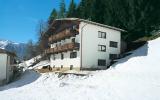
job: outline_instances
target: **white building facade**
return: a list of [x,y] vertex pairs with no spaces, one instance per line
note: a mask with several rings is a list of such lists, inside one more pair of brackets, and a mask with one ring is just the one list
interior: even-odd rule
[[14,62],[14,57],[15,55],[11,53],[4,50],[1,50],[0,48],[0,85],[3,85],[11,81],[13,76],[13,69],[14,69],[12,65]]
[[[51,32],[51,35],[49,39],[50,45],[50,49],[47,49],[45,52],[50,55],[51,67],[55,68],[73,70],[71,69],[80,70],[84,70],[103,69],[107,69],[110,64],[111,60],[117,58],[120,53],[121,37],[121,32],[124,30],[117,28],[97,23],[81,19],[73,18],[66,18],[68,19],[63,19],[57,20],[52,24],[52,28],[59,30]],[[61,27],[61,26],[64,28],[58,29],[55,27]]]

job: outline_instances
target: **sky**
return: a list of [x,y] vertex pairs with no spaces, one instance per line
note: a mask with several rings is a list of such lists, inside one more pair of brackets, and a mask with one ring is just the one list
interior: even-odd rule
[[[53,8],[54,8],[58,9],[59,7],[60,0],[0,0],[0,39],[9,40],[15,42],[22,43],[26,43],[30,40],[32,39],[35,43],[37,40],[37,31],[38,23],[40,20],[47,21],[47,19],[49,16]],[[70,0],[65,0],[66,4],[66,6],[68,6],[70,2]],[[75,0],[76,4],[77,3],[81,0]]]

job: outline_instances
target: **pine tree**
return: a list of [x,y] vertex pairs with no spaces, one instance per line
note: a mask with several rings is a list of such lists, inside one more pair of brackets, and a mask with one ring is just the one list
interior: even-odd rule
[[60,5],[60,9],[59,13],[58,18],[65,18],[66,16],[66,8],[64,0],[61,0]]
[[74,1],[75,0],[71,0],[71,2],[69,6],[69,9],[67,13],[67,17],[76,17],[76,5]]
[[56,9],[54,8],[51,13],[49,19],[49,20],[53,20],[58,18],[58,14]]
[[105,9],[105,5],[104,0],[95,0],[93,4],[94,7],[93,8],[94,13],[92,17],[93,21],[95,21],[103,24],[104,22],[104,17],[105,11],[104,13]]

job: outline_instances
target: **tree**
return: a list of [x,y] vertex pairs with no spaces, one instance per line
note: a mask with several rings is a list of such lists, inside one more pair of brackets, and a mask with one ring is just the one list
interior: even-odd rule
[[48,46],[48,34],[45,34],[45,32],[46,32],[48,28],[48,24],[42,20],[40,20],[38,24],[37,30],[38,40],[37,45],[36,43],[36,48],[39,48],[36,50],[38,55],[39,54],[40,54],[44,52],[44,51]]
[[77,8],[77,14],[76,14],[78,18],[87,19],[91,20],[93,15],[93,14],[94,10],[93,12],[94,8],[93,10],[94,6],[93,4],[94,0],[81,0],[81,1]]
[[53,20],[58,18],[58,14],[56,9],[54,8],[51,13],[49,19],[49,20]]
[[66,8],[64,0],[61,0],[60,5],[60,9],[59,13],[58,18],[65,18],[66,16]]
[[35,47],[32,41],[33,40],[29,40],[27,44],[27,48],[25,56],[25,59],[31,59],[31,58],[36,56],[36,52]]
[[74,1],[75,0],[71,0],[67,14],[67,17],[76,17],[76,5]]

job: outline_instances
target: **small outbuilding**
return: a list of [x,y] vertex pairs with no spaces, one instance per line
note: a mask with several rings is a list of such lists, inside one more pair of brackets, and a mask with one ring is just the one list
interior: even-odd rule
[[15,66],[15,57],[16,57],[15,53],[10,52],[2,49],[0,49],[0,85],[3,85],[9,83],[13,78]]

